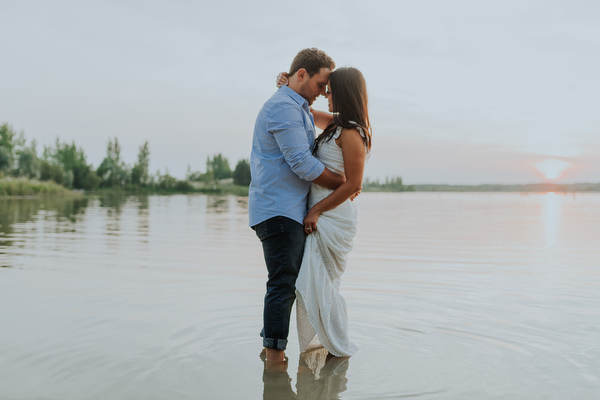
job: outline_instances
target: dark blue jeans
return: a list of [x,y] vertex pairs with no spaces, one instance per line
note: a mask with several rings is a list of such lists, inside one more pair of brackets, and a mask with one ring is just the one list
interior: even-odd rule
[[306,236],[302,224],[284,216],[277,216],[262,222],[252,227],[262,243],[264,256],[268,272],[268,278],[264,302],[263,329],[261,333],[264,347],[280,350],[285,350],[289,332],[290,316],[295,297],[295,284],[301,265]]

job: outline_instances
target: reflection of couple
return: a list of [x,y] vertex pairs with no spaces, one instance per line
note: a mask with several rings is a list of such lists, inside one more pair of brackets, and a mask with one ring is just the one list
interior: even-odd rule
[[301,353],[299,361],[295,393],[291,386],[291,379],[287,371],[287,364],[265,365],[263,372],[263,381],[264,385],[263,400],[297,400],[304,399],[308,400],[323,399],[339,399],[339,394],[347,390],[347,381],[346,374],[349,362],[348,358],[330,357],[326,349],[321,348]]
[[[346,357],[354,354],[358,349],[348,338],[346,304],[339,291],[340,282],[356,230],[357,212],[350,199],[360,191],[365,163],[371,145],[371,131],[368,117],[366,85],[362,74],[354,68],[343,68],[333,71],[335,64],[324,52],[313,48],[302,50],[293,61],[289,72],[287,86],[282,86],[264,105],[258,115],[254,131],[251,158],[252,179],[249,196],[250,225],[261,241],[268,272],[267,291],[264,302],[263,341],[267,361],[273,363],[284,361],[292,305],[297,297],[298,331],[301,351],[320,343],[334,356]],[[325,95],[329,102],[329,112],[314,111],[309,107],[319,95]],[[315,140],[315,125],[324,131]]]

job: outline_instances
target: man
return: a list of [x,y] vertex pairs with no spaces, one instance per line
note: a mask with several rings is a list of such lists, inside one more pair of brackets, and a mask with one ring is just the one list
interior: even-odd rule
[[268,272],[267,291],[264,302],[263,329],[261,333],[267,362],[283,362],[289,329],[290,315],[295,298],[295,284],[302,260],[305,238],[303,220],[307,212],[307,200],[311,181],[334,190],[344,182],[345,178],[328,170],[311,152],[315,139],[314,120],[309,108],[319,95],[324,95],[331,71],[336,67],[334,61],[321,50],[311,48],[300,51],[293,61],[289,73],[289,85],[281,87],[264,105],[258,115],[254,130],[251,157],[251,181],[249,195],[249,213],[250,225],[262,243],[264,256]]

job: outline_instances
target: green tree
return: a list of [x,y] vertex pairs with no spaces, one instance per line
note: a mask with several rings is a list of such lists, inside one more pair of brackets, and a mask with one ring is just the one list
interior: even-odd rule
[[64,171],[64,185],[70,188],[91,190],[96,187],[89,185],[98,180],[94,179],[95,174],[90,165],[87,164],[85,155],[82,149],[76,147],[75,143],[70,144],[66,143],[61,143],[57,137],[55,148],[46,148],[44,152],[44,156],[50,159],[55,165],[59,165]]
[[188,164],[186,175],[186,179],[187,181],[196,182],[204,181],[206,179],[205,178],[204,174],[199,171],[194,172]]
[[22,151],[25,141],[23,132],[17,134],[11,126],[5,123],[0,126],[0,170],[11,172],[15,165],[15,161],[20,151]]
[[133,184],[144,186],[148,185],[149,179],[149,156],[148,141],[146,141],[143,146],[140,147],[138,155],[138,162],[134,166],[132,170],[131,176],[131,180]]
[[37,142],[33,141],[30,146],[25,148],[19,152],[17,172],[17,175],[25,177],[29,179],[36,179],[40,177],[40,163],[37,154],[36,147],[36,143]]
[[86,175],[84,176],[82,184],[82,188],[86,190],[92,190],[96,188],[100,185],[101,181],[100,177],[97,176],[96,172],[92,169],[90,168]]
[[410,186],[406,186],[404,185],[401,177],[391,177],[393,178],[386,177],[385,183],[380,183],[379,179],[372,181],[368,178],[366,178],[363,184],[364,191],[376,191],[397,192],[410,191],[414,189]]
[[251,179],[250,165],[247,159],[241,159],[237,164],[233,173],[233,178],[234,184],[238,185],[249,186]]
[[6,148],[2,147],[0,147],[0,171],[8,171],[11,169],[13,160],[12,158],[12,154]]
[[161,175],[158,171],[157,174],[157,184],[158,188],[164,191],[170,191],[174,190],[177,184],[177,179],[173,177],[169,174],[168,170],[166,170],[164,175]]
[[39,160],[40,176],[40,180],[47,181],[51,180],[58,184],[62,184],[64,179],[64,171],[62,167],[58,165],[53,164],[46,159]]
[[231,178],[232,176],[232,172],[229,165],[228,160],[219,153],[212,158],[208,157],[207,162],[207,171],[206,175],[208,178],[212,174],[213,179],[217,180]]
[[113,187],[122,186],[130,180],[130,174],[126,165],[121,161],[120,152],[120,146],[116,137],[115,136],[114,143],[110,138],[107,148],[107,154],[106,156],[96,171],[97,176],[101,179],[101,186],[106,187]]

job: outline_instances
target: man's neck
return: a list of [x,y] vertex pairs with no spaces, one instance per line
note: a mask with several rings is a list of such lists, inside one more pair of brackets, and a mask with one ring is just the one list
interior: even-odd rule
[[300,96],[307,101],[309,101],[301,94],[300,90],[300,86],[298,82],[291,82],[288,84],[288,88],[289,88],[295,92]]

